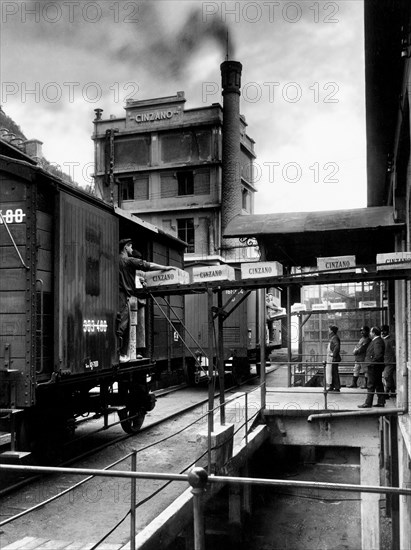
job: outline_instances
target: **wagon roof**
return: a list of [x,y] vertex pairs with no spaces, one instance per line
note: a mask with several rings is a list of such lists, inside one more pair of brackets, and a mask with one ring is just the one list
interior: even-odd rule
[[172,240],[182,247],[186,247],[187,243],[183,241],[174,235],[142,219],[137,216],[130,213],[129,212],[117,207],[114,207],[114,210],[117,215],[123,218],[125,218],[133,223],[137,224],[141,227],[146,229],[151,232],[153,232]]

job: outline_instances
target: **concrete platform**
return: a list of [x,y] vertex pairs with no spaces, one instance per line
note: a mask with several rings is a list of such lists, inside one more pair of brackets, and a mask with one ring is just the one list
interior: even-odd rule
[[[364,403],[367,394],[366,390],[341,388],[340,392],[327,392],[327,395],[322,388],[313,388],[303,387],[291,388],[267,387],[266,408],[266,414],[290,414],[294,415],[305,414],[312,414],[326,412],[356,411],[359,415],[370,410],[381,411],[381,415],[386,411],[397,407],[395,399],[388,399],[385,408],[359,409],[358,405]],[[375,395],[373,404],[377,404],[377,398]]]

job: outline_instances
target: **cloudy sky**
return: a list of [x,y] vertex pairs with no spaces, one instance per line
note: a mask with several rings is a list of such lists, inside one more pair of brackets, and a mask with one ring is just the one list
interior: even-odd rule
[[104,109],[104,116],[123,116],[126,98],[144,99],[172,95],[181,90],[185,91],[187,109],[222,101],[219,66],[227,54],[243,64],[241,111],[246,117],[249,135],[255,140],[257,157],[256,186],[258,190],[255,207],[256,213],[366,207],[364,62],[363,43],[363,0],[315,1],[246,1],[155,0],[147,1],[109,0],[13,1],[1,0],[1,102],[4,111],[18,123],[27,137],[41,139],[46,159],[57,163],[79,183],[90,181],[93,165],[92,123],[95,107]]

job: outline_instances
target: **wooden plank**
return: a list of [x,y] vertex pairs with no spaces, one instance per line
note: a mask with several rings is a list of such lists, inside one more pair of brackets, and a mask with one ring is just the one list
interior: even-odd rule
[[3,337],[25,335],[26,333],[26,314],[6,314],[3,309],[0,319],[0,333]]
[[28,536],[5,547],[1,550],[37,550],[40,545],[49,540],[50,539],[44,539],[32,537]]
[[26,270],[23,268],[17,268],[13,269],[0,269],[0,291],[25,291],[27,283],[26,280]]
[[46,542],[35,548],[37,549],[35,550],[62,550],[67,548],[67,546],[71,543],[68,541],[54,540],[50,540]]
[[42,230],[43,229],[37,229],[36,240],[37,238],[37,244],[41,249],[48,250],[52,251],[53,247],[53,235],[51,232]]
[[37,269],[46,271],[50,271],[52,270],[52,266],[53,256],[51,251],[43,248],[39,248],[37,254]]
[[25,314],[26,308],[26,297],[25,292],[17,291],[19,292],[1,292],[0,297],[2,305],[2,315],[7,314]]
[[[10,268],[19,268],[24,269],[15,248],[12,243],[8,235],[4,242],[4,244],[0,237],[0,271],[3,272]],[[25,246],[18,246],[18,250],[23,258],[24,259],[26,252]]]
[[[9,229],[12,236],[14,240],[18,246],[24,246],[26,243],[26,224],[21,223],[19,224],[8,224]],[[0,225],[0,246],[7,246],[12,245],[8,232]]]
[[94,543],[74,542],[70,543],[69,543],[67,547],[64,547],[64,550],[88,550],[92,548],[96,544]]
[[38,230],[42,230],[46,232],[52,233],[53,229],[53,219],[51,215],[47,213],[40,210],[38,210],[37,213],[37,228]]

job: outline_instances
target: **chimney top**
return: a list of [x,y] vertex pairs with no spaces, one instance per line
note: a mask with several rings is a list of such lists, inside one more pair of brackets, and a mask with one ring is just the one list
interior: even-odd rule
[[94,108],[95,117],[95,121],[101,120],[103,111],[104,110],[100,108],[96,108],[95,110]]
[[227,93],[236,93],[240,95],[241,79],[242,65],[239,61],[227,60],[220,64],[222,80],[223,95]]
[[43,142],[37,139],[32,139],[30,140],[26,140],[24,143],[25,151],[28,156],[33,157],[39,158],[43,158],[42,148]]

